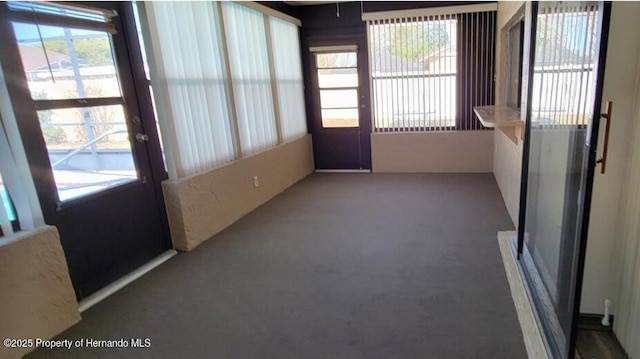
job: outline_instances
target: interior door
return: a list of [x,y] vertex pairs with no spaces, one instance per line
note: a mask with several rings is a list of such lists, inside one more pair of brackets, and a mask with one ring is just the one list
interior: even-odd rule
[[610,5],[599,2],[541,2],[533,4],[532,34],[526,126],[523,163],[523,183],[521,195],[521,208],[518,232],[518,255],[549,350],[553,358],[570,358],[574,356],[591,196],[601,109],[603,79]]
[[371,169],[370,138],[371,129],[370,114],[368,106],[368,76],[366,64],[366,48],[354,41],[322,42],[322,46],[310,46],[310,62],[311,103],[312,110],[310,128],[313,138],[315,169]]
[[77,297],[83,298],[155,257],[170,247],[159,182],[166,178],[147,85],[136,79],[145,79],[135,32],[131,3],[93,3],[76,7],[72,3],[58,4],[22,2],[0,3],[0,40],[2,67],[46,222],[58,228]]

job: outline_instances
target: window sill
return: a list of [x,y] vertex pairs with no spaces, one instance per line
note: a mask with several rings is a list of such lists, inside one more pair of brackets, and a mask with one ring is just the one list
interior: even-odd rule
[[521,119],[519,111],[510,107],[504,106],[474,106],[474,112],[483,126],[490,128],[498,128],[504,132],[513,142],[517,144],[518,140],[522,140],[523,136],[522,130],[524,123]]

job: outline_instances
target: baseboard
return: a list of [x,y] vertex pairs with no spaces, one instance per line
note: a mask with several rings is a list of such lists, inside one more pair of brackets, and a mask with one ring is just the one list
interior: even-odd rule
[[320,173],[369,173],[372,171],[369,169],[316,169],[315,172]]
[[79,311],[82,313],[103,300],[142,276],[168,260],[177,254],[177,251],[173,250],[168,250],[152,260],[126,275],[89,296],[79,302]]
[[598,314],[580,313],[578,321],[578,328],[582,330],[608,331],[612,331],[614,321],[614,317],[612,314],[610,317],[610,326],[603,326],[601,322],[604,315]]

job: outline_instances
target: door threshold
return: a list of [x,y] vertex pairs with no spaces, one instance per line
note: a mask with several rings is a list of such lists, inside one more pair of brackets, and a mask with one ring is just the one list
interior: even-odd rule
[[320,173],[371,173],[371,170],[367,169],[316,169],[315,172]]
[[501,254],[512,298],[520,325],[527,353],[529,359],[546,359],[551,358],[546,347],[544,338],[541,332],[536,319],[529,294],[525,286],[524,280],[516,259],[511,247],[511,237],[517,234],[513,231],[504,231],[497,234]]
[[84,312],[116,292],[165,262],[174,256],[178,253],[176,250],[171,249],[166,251],[150,261],[138,268],[122,277],[91,295],[83,299],[78,303],[80,313]]

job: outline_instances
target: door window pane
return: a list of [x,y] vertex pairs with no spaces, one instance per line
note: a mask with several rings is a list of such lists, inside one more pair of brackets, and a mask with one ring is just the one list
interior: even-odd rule
[[324,109],[352,108],[358,108],[358,94],[357,90],[353,89],[353,90],[320,90],[321,106]]
[[321,119],[323,128],[359,127],[359,102],[357,56],[355,51],[349,52],[323,53],[315,54],[319,90]]
[[31,95],[34,100],[88,98],[111,97],[121,97],[121,92],[118,76],[114,61],[111,40],[111,35],[106,32],[54,26],[19,23],[14,23],[13,26],[19,46],[19,50]]
[[359,127],[359,118],[358,109],[330,109],[326,110],[321,110],[322,119],[322,123],[323,127],[327,128],[344,127]]
[[58,191],[59,199],[63,201],[103,190],[132,181],[138,178],[128,134],[123,107],[119,105],[37,111],[41,128],[46,143]]
[[358,87],[358,81],[357,68],[341,68],[339,69],[319,69],[318,74],[319,88],[330,88],[353,87]]
[[316,54],[317,67],[318,69],[329,68],[340,68],[349,67],[353,68],[357,67],[357,57],[356,52],[342,52],[338,53],[324,53]]

